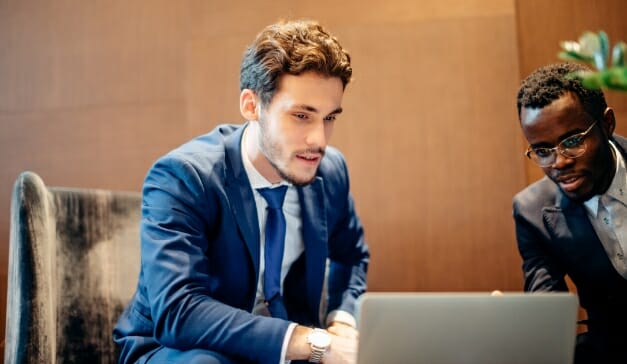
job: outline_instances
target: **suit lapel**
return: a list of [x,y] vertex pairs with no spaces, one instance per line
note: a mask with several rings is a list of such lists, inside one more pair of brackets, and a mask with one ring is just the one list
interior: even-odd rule
[[[324,280],[328,250],[327,242],[328,238],[326,205],[324,197],[324,182],[319,176],[312,183],[306,186],[298,188],[299,200],[301,204],[301,211],[303,235],[305,250],[305,270],[307,286],[307,301],[314,305],[312,309],[317,311]],[[254,266],[257,280],[259,275],[260,235],[258,227],[258,219],[252,190],[241,159],[241,139],[245,126],[230,135],[225,141],[226,163],[225,171],[226,179],[225,187],[237,225],[244,239]]]
[[328,245],[327,214],[324,196],[324,187],[323,180],[318,176],[311,184],[298,189],[301,206],[301,211],[303,231],[303,237],[305,248],[306,280],[308,289],[307,293],[309,302],[316,305],[313,309],[317,310],[324,279],[326,263],[326,259],[328,255]]
[[555,205],[543,208],[543,217],[548,233],[550,234],[555,245],[552,249],[558,249],[563,253],[562,260],[565,264],[571,267],[570,275],[575,275],[579,272],[587,270],[593,261],[598,262],[599,257],[607,257],[601,242],[598,237],[589,219],[584,205],[574,202],[569,199],[557,188]]
[[555,205],[543,208],[543,215],[545,223],[550,234],[556,239],[561,240],[565,239],[574,240],[575,229],[579,230],[580,227],[588,226],[589,221],[582,205],[575,204],[571,201],[558,189]]
[[260,240],[260,233],[258,227],[258,220],[253,193],[251,189],[249,180],[244,168],[241,155],[241,139],[246,125],[239,129],[225,140],[226,164],[226,183],[225,187],[235,220],[247,246],[254,267],[256,279],[258,279],[259,272]]

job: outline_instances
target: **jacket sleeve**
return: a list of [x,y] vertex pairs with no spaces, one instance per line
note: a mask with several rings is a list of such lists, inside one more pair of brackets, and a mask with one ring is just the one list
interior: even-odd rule
[[273,318],[257,316],[246,311],[227,305],[211,294],[220,282],[211,276],[212,262],[204,255],[210,242],[207,233],[216,228],[224,211],[220,211],[218,200],[219,191],[208,191],[204,181],[207,177],[191,164],[180,158],[166,156],[155,164],[146,178],[143,193],[141,233],[142,255],[142,273],[145,279],[145,287],[150,307],[150,314],[154,324],[154,336],[161,345],[182,350],[197,348],[212,350],[256,362],[276,364],[279,360],[283,341],[289,322]]
[[513,210],[518,248],[521,257],[523,261],[524,285],[524,291],[569,291],[564,279],[565,275],[564,270],[557,260],[550,254],[549,247],[550,238],[543,227],[542,212],[540,207],[531,207],[523,202],[518,197],[514,199]]

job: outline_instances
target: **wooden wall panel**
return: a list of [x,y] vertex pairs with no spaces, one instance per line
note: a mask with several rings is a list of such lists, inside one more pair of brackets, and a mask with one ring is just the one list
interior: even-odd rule
[[[546,64],[560,62],[557,55],[560,50],[559,42],[566,40],[577,40],[584,31],[595,31],[604,30],[608,35],[612,45],[617,41],[621,40],[627,42],[627,23],[624,18],[627,13],[627,2],[623,0],[556,0],[552,1],[534,0],[516,0],[516,16],[519,51],[520,76],[522,80],[535,69]],[[605,93],[609,105],[615,110],[617,121],[617,127],[616,132],[622,135],[627,135],[627,93],[619,93],[615,91],[609,91]],[[529,161],[526,165],[528,182],[534,181],[543,176],[543,172]]]
[[185,53],[181,52],[183,33],[188,34],[184,3],[164,1],[137,2],[111,1],[8,1],[0,1],[0,130],[0,154],[2,158],[0,174],[0,293],[1,304],[0,341],[4,342],[10,197],[13,183],[19,172],[29,169],[39,173],[49,185],[92,187],[138,191],[147,169],[156,157],[189,137],[186,122],[184,68]]
[[[271,2],[251,1],[242,1],[227,3],[202,0],[192,0],[188,2],[193,35],[203,37],[210,35],[244,35],[249,43],[252,39],[250,33],[256,33],[260,28],[281,18],[307,18],[318,19],[336,33],[338,28],[372,24],[399,24],[444,19],[479,18],[514,14],[514,0],[420,0],[416,1],[406,0],[376,1],[366,3],[356,0],[337,1],[333,0],[302,1],[276,0]],[[368,43],[368,39],[362,38],[361,42]]]
[[162,0],[146,2],[102,1],[91,1],[87,3],[76,1],[32,1],[1,1],[0,7],[2,43],[4,50],[0,56],[0,110],[5,112],[61,109],[122,104],[138,104],[159,100],[181,99],[183,94],[182,79],[184,54],[180,52],[183,33],[188,34],[184,3]]
[[[0,318],[2,318],[0,322],[3,326],[0,330],[0,359],[4,363],[5,340],[5,330],[4,325],[5,321],[4,319],[6,311],[7,303],[7,277],[6,268],[2,268],[4,269],[0,269]],[[0,267],[7,267],[5,265]]]
[[[344,36],[353,51],[356,70],[362,70],[347,95],[346,106],[347,111],[338,127],[336,141],[346,153],[353,176],[353,189],[363,215],[373,252],[370,282],[374,290],[514,290],[520,287],[519,261],[515,251],[511,213],[511,195],[522,186],[522,161],[515,152],[519,147],[511,102],[516,82],[516,62],[500,62],[515,55],[514,32],[509,16],[477,19],[472,18],[426,21],[416,23],[352,28]],[[366,44],[358,41],[364,37],[372,41]],[[474,269],[478,265],[491,268]]]

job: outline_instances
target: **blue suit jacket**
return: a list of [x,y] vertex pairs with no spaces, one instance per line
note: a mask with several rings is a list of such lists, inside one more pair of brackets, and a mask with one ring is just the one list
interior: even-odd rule
[[[199,348],[219,352],[228,356],[261,363],[278,363],[283,339],[290,321],[250,314],[254,304],[259,273],[260,235],[253,193],[241,159],[241,137],[245,126],[221,125],[210,133],[192,140],[158,160],[147,174],[143,189],[141,236],[142,260],[137,292],[119,320],[114,332],[114,340],[123,347],[119,362],[134,362],[141,356],[161,346],[184,350]],[[319,312],[327,257],[330,261],[328,283],[328,311],[339,309],[355,314],[356,298],[366,290],[366,273],[369,255],[361,224],[356,214],[349,188],[347,168],[342,155],[334,148],[328,147],[315,179],[310,185],[298,188],[302,217],[302,231],[305,247],[304,253],[293,265],[284,282],[284,299],[290,320],[304,325],[319,326]]]
[[[584,205],[572,201],[563,194],[557,185],[545,176],[516,195],[513,201],[513,207],[519,251],[522,257],[526,291],[564,291],[568,289],[564,279],[566,274],[570,277],[577,288],[581,306],[586,309],[588,316],[588,328],[591,333],[607,336],[625,335],[627,320],[627,281],[614,268],[588,218]],[[625,159],[627,140],[620,136],[615,136],[614,141]]]

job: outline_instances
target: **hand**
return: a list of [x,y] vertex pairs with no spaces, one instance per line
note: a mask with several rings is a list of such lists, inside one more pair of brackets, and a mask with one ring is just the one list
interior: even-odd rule
[[328,326],[327,331],[335,335],[351,339],[358,339],[358,331],[353,327],[347,324],[340,322],[334,321]]
[[[353,337],[346,337],[337,335],[332,332],[330,326],[328,329],[332,336],[331,345],[329,349],[324,355],[322,361],[323,364],[355,364],[357,359],[357,345],[358,343],[355,329],[347,325],[341,325],[345,327],[340,330],[344,333],[350,333],[351,330],[355,332]],[[338,329],[337,325],[332,325],[334,329]]]
[[[333,323],[327,330],[331,336],[331,344],[329,349],[324,355],[322,359],[322,363],[327,364],[355,364],[357,355],[357,330],[348,325],[340,323]],[[294,330],[289,342],[286,355],[286,359],[291,360],[307,360],[312,352],[310,346],[307,342],[307,337],[313,328],[298,325]]]

